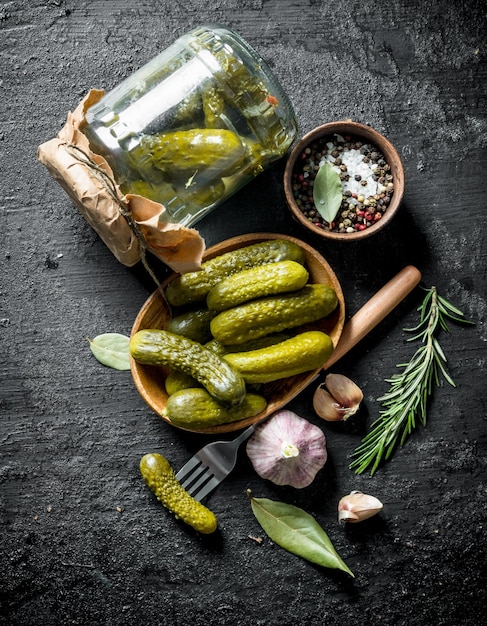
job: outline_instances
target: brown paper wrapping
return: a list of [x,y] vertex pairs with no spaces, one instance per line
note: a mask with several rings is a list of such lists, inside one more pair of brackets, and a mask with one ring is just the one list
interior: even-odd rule
[[91,151],[88,140],[80,129],[84,121],[86,110],[105,94],[100,90],[91,90],[78,106],[73,113],[68,113],[66,124],[57,137],[40,145],[37,154],[39,161],[45,165],[53,177],[66,191],[80,212],[120,262],[129,267],[145,259],[145,250],[149,251],[175,271],[182,273],[199,270],[206,245],[197,230],[187,228],[177,224],[158,221],[165,207],[160,204],[138,195],[123,194],[115,182],[113,172],[105,159]]

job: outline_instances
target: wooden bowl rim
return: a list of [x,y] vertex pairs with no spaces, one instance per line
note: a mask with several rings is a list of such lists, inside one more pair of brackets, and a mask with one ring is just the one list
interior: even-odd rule
[[[333,337],[330,332],[335,348],[342,333],[345,321],[345,306],[343,292],[339,281],[333,269],[323,256],[308,244],[295,237],[287,235],[274,233],[250,233],[245,235],[241,235],[222,241],[207,249],[203,257],[203,262],[224,252],[262,241],[273,239],[284,239],[294,242],[304,250],[307,258],[312,257],[329,277],[338,297],[338,306],[334,314],[338,317],[333,329]],[[183,428],[174,424],[157,409],[157,404],[144,383],[144,369],[152,366],[139,365],[132,357],[130,361],[132,378],[139,393],[147,405],[167,423],[178,429],[201,434],[221,434],[239,430],[263,420],[273,413],[282,408],[296,396],[314,379],[322,368],[294,377],[298,381],[292,391],[284,396],[282,402],[272,406],[256,416],[204,429],[198,429]],[[131,330],[131,336],[140,330],[148,327],[144,324],[144,320],[148,313],[156,303],[164,305],[163,292],[167,285],[180,274],[172,273],[146,300],[136,317]],[[163,388],[160,393],[167,398],[167,394]]]
[[[383,135],[369,126],[348,120],[325,123],[315,128],[303,136],[293,148],[287,161],[284,174],[284,188],[287,204],[294,217],[302,226],[323,238],[339,241],[356,241],[372,236],[387,226],[394,217],[403,199],[405,186],[404,169],[399,154],[391,142]],[[336,133],[340,134],[347,133],[359,137],[363,137],[378,147],[384,155],[391,168],[395,186],[391,201],[381,220],[362,231],[351,233],[342,233],[326,231],[316,226],[309,221],[295,202],[292,186],[292,174],[298,157],[308,145],[317,139]]]

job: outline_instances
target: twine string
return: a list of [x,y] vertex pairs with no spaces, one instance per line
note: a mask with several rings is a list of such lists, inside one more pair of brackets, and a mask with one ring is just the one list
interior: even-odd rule
[[114,181],[103,168],[97,165],[89,155],[84,150],[73,144],[65,144],[66,149],[72,157],[92,170],[92,172],[96,178],[105,188],[112,200],[117,204],[119,212],[126,220],[137,240],[140,246],[140,253],[142,264],[157,286],[159,287],[160,283],[149,264],[147,258],[147,243],[138,225],[127,208],[118,195],[116,185]]

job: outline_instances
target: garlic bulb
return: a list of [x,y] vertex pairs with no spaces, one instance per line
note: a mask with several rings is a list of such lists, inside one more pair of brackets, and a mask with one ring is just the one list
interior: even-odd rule
[[383,508],[382,504],[376,497],[364,494],[359,491],[353,491],[348,495],[343,497],[338,504],[338,518],[339,522],[343,522],[356,523],[362,521],[371,517],[378,513]]
[[361,390],[352,380],[341,374],[327,374],[324,385],[320,385],[316,390],[313,397],[313,405],[314,409],[319,416],[328,421],[345,421],[352,415],[356,413],[363,398],[363,394]]
[[247,443],[246,448],[249,459],[258,475],[278,485],[289,485],[299,489],[311,484],[317,473],[324,465],[327,459],[326,440],[321,429],[291,411],[284,410],[276,413],[273,417],[256,428],[254,433]]

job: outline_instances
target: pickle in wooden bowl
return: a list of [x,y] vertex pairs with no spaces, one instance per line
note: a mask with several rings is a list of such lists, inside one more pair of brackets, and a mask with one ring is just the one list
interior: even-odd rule
[[[171,371],[169,366],[143,364],[131,357],[131,371],[136,388],[148,406],[168,423],[184,430],[209,434],[230,432],[242,429],[264,419],[283,407],[309,384],[325,363],[309,371],[263,383],[256,392],[250,384],[249,392],[261,394],[267,402],[266,408],[255,416],[206,427],[181,426],[172,422],[165,414],[168,397],[165,385],[166,378]],[[298,246],[303,255],[300,261],[309,273],[308,284],[328,285],[336,294],[337,305],[331,313],[317,320],[293,326],[283,332],[295,337],[298,333],[319,330],[329,336],[334,348],[338,343],[344,326],[345,310],[343,293],[339,282],[333,270],[325,259],[314,249],[306,243],[294,237],[273,233],[255,233],[235,237],[224,241],[208,249],[205,253],[203,262],[217,258],[228,253],[268,241],[277,246],[280,241]],[[199,308],[206,299],[200,294],[198,303],[170,304],[167,297],[178,283],[180,275],[174,273],[147,299],[137,316],[132,328],[131,337],[143,329],[164,329],[172,318],[191,307]]]

